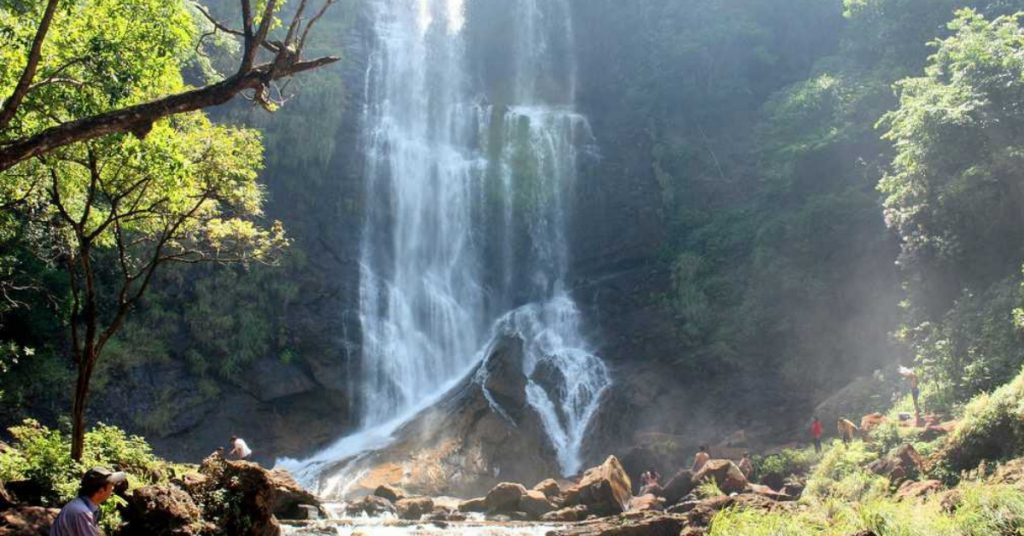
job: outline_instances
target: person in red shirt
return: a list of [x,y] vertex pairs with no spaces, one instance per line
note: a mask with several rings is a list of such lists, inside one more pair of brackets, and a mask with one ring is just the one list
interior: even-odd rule
[[811,427],[810,431],[814,442],[815,448],[816,453],[821,453],[822,450],[821,445],[821,437],[823,432],[823,428],[820,420],[815,416],[812,421]]

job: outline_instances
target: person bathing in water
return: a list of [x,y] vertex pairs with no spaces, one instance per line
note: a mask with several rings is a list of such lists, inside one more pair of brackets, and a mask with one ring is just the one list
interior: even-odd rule
[[693,466],[691,470],[694,473],[698,473],[711,458],[709,451],[709,447],[706,445],[701,445],[695,456]]

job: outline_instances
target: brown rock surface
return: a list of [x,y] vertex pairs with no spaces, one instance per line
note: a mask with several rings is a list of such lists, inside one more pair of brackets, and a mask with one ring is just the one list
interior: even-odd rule
[[518,510],[519,501],[521,497],[527,494],[527,490],[522,484],[507,482],[503,482],[498,484],[488,492],[485,498],[485,506],[488,513],[510,513]]
[[674,504],[691,492],[695,488],[695,483],[693,479],[693,473],[687,468],[676,473],[663,487],[663,497],[665,497],[667,504]]
[[127,498],[127,505],[122,511],[122,517],[126,523],[125,532],[129,534],[156,534],[172,536],[196,536],[204,526],[201,520],[201,511],[188,493],[174,485],[162,486],[152,485],[136,489]]
[[393,503],[405,498],[404,492],[399,488],[386,484],[382,484],[375,489],[373,495],[386,499]]
[[537,491],[541,491],[546,497],[551,498],[561,495],[561,489],[557,481],[553,479],[545,479],[534,486],[532,489]]
[[482,497],[470,499],[462,502],[458,505],[458,510],[461,512],[475,512],[479,513],[487,511],[487,507],[486,498]]
[[400,500],[395,503],[395,508],[397,513],[400,518],[408,520],[419,520],[425,515],[432,513],[434,506],[433,499],[426,497],[418,497],[414,498],[405,498]]
[[901,485],[896,494],[897,497],[902,500],[914,500],[921,499],[929,495],[941,492],[944,488],[941,482],[934,480],[926,480],[924,481],[906,481]]
[[358,500],[345,504],[345,511],[348,515],[357,516],[364,514],[370,517],[376,517],[385,514],[395,514],[395,506],[388,500],[382,497],[374,496],[367,496]]
[[645,494],[631,499],[628,506],[628,512],[634,512],[660,511],[664,510],[664,499],[653,494]]
[[0,534],[7,536],[48,536],[49,530],[60,511],[56,509],[33,506],[16,506],[0,512]]
[[580,521],[586,518],[588,514],[586,506],[578,505],[564,508],[543,515],[540,519],[546,522],[573,522]]
[[557,509],[557,505],[550,501],[543,492],[535,490],[528,490],[519,498],[517,510],[527,513],[533,519],[538,519],[542,516]]
[[707,481],[711,481],[715,482],[721,491],[727,494],[742,492],[747,487],[748,483],[746,478],[741,471],[731,460],[709,460],[700,471],[693,477],[693,481],[698,483]]
[[547,536],[678,536],[685,525],[685,521],[682,517],[663,514],[648,513],[637,516],[625,516],[613,517],[587,522],[568,528],[549,532]]
[[591,513],[600,516],[614,515],[624,512],[632,496],[630,480],[616,456],[609,456],[603,464],[587,470],[580,482],[573,491],[566,493],[566,505],[571,506],[578,504],[586,505]]

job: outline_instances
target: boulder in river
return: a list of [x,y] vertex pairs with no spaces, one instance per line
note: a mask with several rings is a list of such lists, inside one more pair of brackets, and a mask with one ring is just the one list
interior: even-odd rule
[[497,484],[485,497],[485,506],[488,513],[510,513],[518,510],[519,501],[521,497],[527,494],[527,490],[522,484],[507,482]]
[[347,515],[352,516],[356,516],[365,515],[371,517],[378,517],[385,514],[396,514],[395,506],[387,499],[377,496],[367,496],[357,500],[346,504],[344,510]]
[[563,508],[545,514],[540,517],[540,520],[546,522],[574,522],[584,520],[588,515],[587,507],[582,505]]
[[481,513],[487,511],[487,507],[486,498],[482,497],[462,501],[458,506],[458,511],[463,512],[468,512]]
[[533,519],[537,519],[546,514],[557,509],[557,505],[550,501],[543,492],[535,490],[529,490],[519,498],[517,510],[527,513]]
[[532,489],[543,493],[547,498],[551,499],[561,495],[561,489],[557,481],[549,478],[538,483]]
[[747,488],[748,482],[740,469],[731,460],[725,460],[718,459],[708,461],[698,473],[692,477],[693,482],[698,483],[702,482],[713,481],[721,491],[727,494],[736,493],[741,493]]
[[376,488],[373,495],[386,499],[394,504],[405,497],[404,492],[399,488],[386,484],[382,484]]
[[405,498],[400,500],[395,503],[395,508],[399,517],[403,519],[416,521],[421,519],[424,515],[431,514],[434,509],[434,503],[432,499],[427,497],[416,497],[414,498]]

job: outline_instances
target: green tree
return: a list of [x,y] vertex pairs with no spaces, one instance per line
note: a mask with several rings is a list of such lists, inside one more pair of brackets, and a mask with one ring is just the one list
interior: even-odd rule
[[[115,134],[57,148],[0,174],[0,201],[13,219],[33,228],[35,253],[65,271],[70,291],[68,310],[72,357],[78,373],[72,409],[72,456],[78,460],[82,454],[86,409],[91,378],[105,347],[147,290],[158,268],[170,263],[268,261],[286,243],[280,223],[265,225],[260,221],[265,192],[256,180],[263,161],[260,136],[252,130],[212,125],[200,112],[175,115],[151,124],[145,137]],[[81,12],[60,19],[48,60],[58,65],[69,64],[63,71],[74,83],[48,83],[24,101],[30,110],[16,128],[30,128],[31,121],[96,114],[103,110],[131,108],[132,104],[186,89],[180,69],[192,56],[196,40],[195,21],[181,2],[95,0],[79,7]],[[0,29],[16,26],[21,19],[1,10]]]
[[961,10],[949,27],[955,34],[936,43],[924,75],[899,81],[899,106],[882,119],[886,139],[893,142],[896,152],[891,168],[878,186],[885,195],[885,220],[901,237],[900,264],[905,273],[910,299],[912,328],[903,329],[903,336],[917,349],[919,358],[953,387],[958,398],[1001,384],[1019,368],[1022,358],[1011,314],[1018,297],[1019,268],[1024,258],[1024,116],[1024,35],[1019,14],[987,18],[976,10]]
[[[109,2],[101,0],[49,0],[45,2],[0,1],[0,35],[8,45],[0,53],[0,95],[6,96],[0,105],[0,171],[67,145],[116,133],[131,133],[144,138],[158,119],[225,103],[244,91],[253,91],[253,100],[272,110],[283,100],[274,96],[275,81],[338,61],[333,55],[305,61],[300,57],[311,29],[335,0],[324,0],[317,11],[307,14],[307,0],[300,0],[289,24],[283,25],[281,39],[271,39],[271,31],[282,22],[274,16],[283,2],[267,0],[254,6],[251,0],[239,0],[242,23],[238,29],[217,19],[200,4],[184,0]],[[244,44],[236,73],[198,88],[177,87],[126,102],[117,98],[98,108],[69,109],[65,115],[54,115],[45,108],[50,99],[43,89],[85,87],[88,82],[75,75],[107,67],[111,76],[126,85],[139,82],[130,66],[138,65],[117,48],[118,36],[128,37],[146,31],[155,33],[157,43],[170,32],[190,36],[201,46],[206,38],[219,32],[240,38]],[[178,57],[156,45],[141,62],[173,63]],[[212,27],[200,35],[193,24],[181,24],[191,20],[190,7]],[[86,48],[66,47],[68,40],[89,42]],[[100,24],[109,28],[107,35],[91,32]],[[127,64],[110,63],[111,58],[128,59]],[[267,61],[260,64],[261,52]]]

